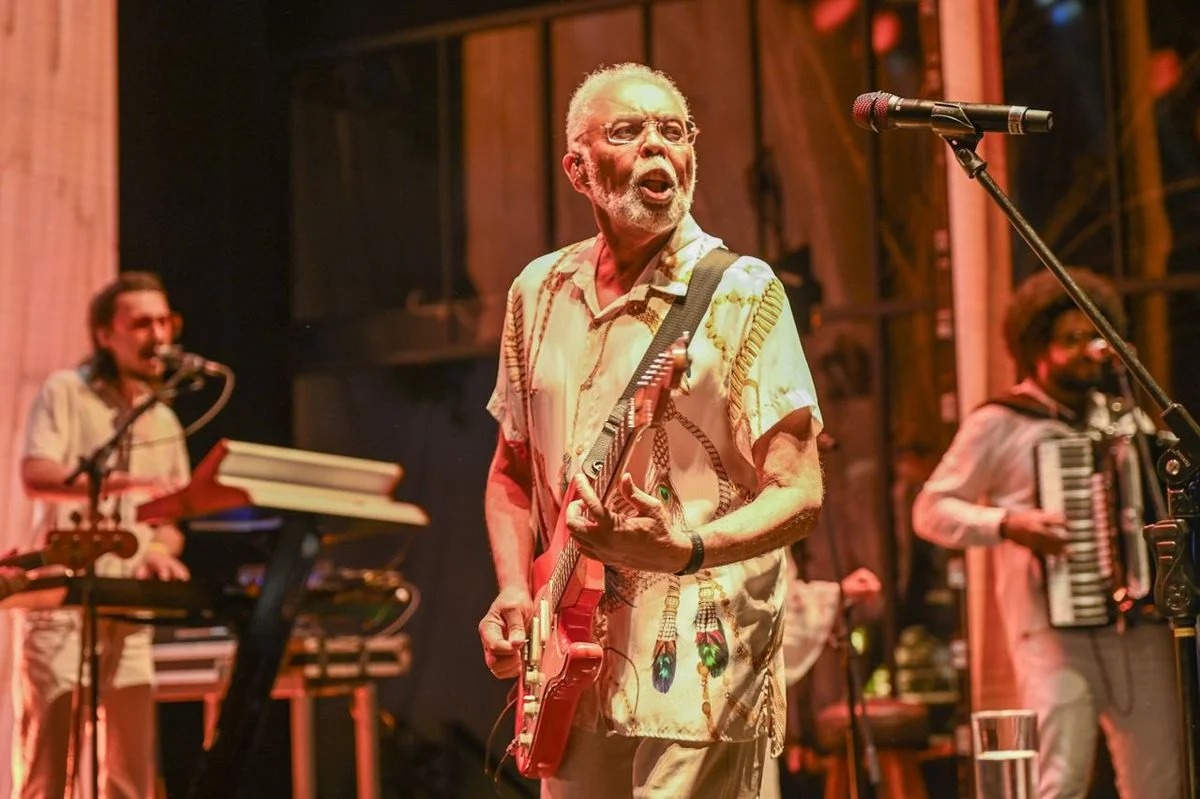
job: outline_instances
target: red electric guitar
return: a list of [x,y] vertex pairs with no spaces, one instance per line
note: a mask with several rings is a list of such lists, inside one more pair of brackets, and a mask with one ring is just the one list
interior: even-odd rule
[[[530,778],[543,778],[554,775],[566,746],[577,703],[583,690],[596,679],[602,666],[603,650],[593,637],[593,616],[604,591],[604,564],[582,556],[565,523],[566,508],[576,498],[573,483],[565,496],[548,549],[533,563],[533,583],[536,589],[518,683],[515,736],[510,748],[521,773]],[[655,358],[640,377],[621,426],[615,430],[613,443],[591,483],[601,501],[606,501],[624,471],[639,434],[662,419],[672,390],[677,387],[688,365],[686,333]]]

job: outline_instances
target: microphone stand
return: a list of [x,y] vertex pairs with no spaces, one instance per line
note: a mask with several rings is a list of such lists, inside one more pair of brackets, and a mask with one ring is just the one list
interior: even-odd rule
[[[64,481],[64,485],[72,485],[82,476],[87,476],[88,530],[95,532],[105,518],[99,508],[103,485],[111,471],[109,462],[136,420],[160,402],[179,394],[179,385],[186,377],[196,377],[180,368],[159,388],[153,390],[127,412],[118,418],[114,431],[108,440],[87,456],[81,456],[76,467]],[[81,612],[83,616],[83,629],[81,635],[81,652],[86,652],[91,689],[88,693],[88,711],[91,727],[90,778],[91,797],[99,797],[98,713],[99,703],[99,678],[98,621],[96,608],[92,599],[95,577],[94,568],[90,563],[84,572],[81,589]],[[76,727],[74,763],[78,764],[82,738],[81,731]],[[68,786],[68,794],[74,790],[73,782]],[[112,522],[119,523],[118,515],[114,514]]]
[[1157,474],[1152,469],[1153,458],[1149,446],[1147,433],[1142,429],[1137,416],[1137,403],[1128,374],[1123,363],[1118,361],[1112,366],[1117,382],[1119,394],[1127,412],[1131,414],[1134,421],[1134,430],[1132,437],[1138,455],[1138,472],[1143,485],[1150,495],[1150,501],[1154,509],[1154,521],[1168,518],[1168,508],[1157,479]]
[[[840,652],[846,689],[846,702],[848,714],[847,768],[852,799],[875,799],[881,776],[878,755],[869,724],[859,664],[859,654],[852,644],[850,608],[840,581],[845,577],[830,507],[827,503],[822,509],[833,571],[838,577],[838,632],[835,639]],[[827,449],[831,452],[836,448],[835,444]]]
[[1196,628],[1200,591],[1197,587],[1193,528],[1200,520],[1200,427],[1184,406],[1169,397],[1091,298],[1083,291],[987,171],[987,164],[975,151],[983,134],[970,123],[962,109],[951,104],[937,103],[931,116],[933,131],[946,141],[969,178],[978,180],[1040,260],[1052,272],[1075,303],[1089,319],[1161,411],[1160,418],[1177,440],[1158,460],[1158,474],[1165,484],[1169,517],[1143,528],[1143,534],[1157,560],[1155,599],[1158,609],[1169,622],[1173,635],[1177,686],[1180,702],[1179,721],[1182,733],[1185,797],[1200,797],[1200,670],[1197,663]]

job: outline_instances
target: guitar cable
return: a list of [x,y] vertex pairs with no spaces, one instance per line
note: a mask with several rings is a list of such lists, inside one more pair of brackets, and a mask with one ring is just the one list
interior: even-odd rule
[[518,700],[518,682],[514,682],[509,692],[509,698],[505,706],[497,716],[488,736],[484,751],[483,773],[495,784],[499,784],[501,768],[511,755],[510,746],[506,746],[503,754],[492,768],[491,761],[493,745],[501,724],[510,710],[514,709]]

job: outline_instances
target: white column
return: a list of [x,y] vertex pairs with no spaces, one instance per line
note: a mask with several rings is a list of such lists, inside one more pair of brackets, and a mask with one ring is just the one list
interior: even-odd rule
[[[1011,291],[1011,262],[1009,224],[982,187],[969,177],[949,154],[947,160],[957,368],[959,418],[1011,383],[1012,368],[1004,348],[1001,326],[1003,312]],[[996,0],[941,0],[939,14],[945,98],[958,101],[1001,102],[1001,69]],[[1010,706],[1015,700],[1015,686],[991,591],[990,559],[986,550],[975,550],[967,554],[970,661],[973,688],[972,707]],[[1002,187],[1006,186],[1004,137],[991,133],[978,149],[992,176]]]
[[[116,71],[116,0],[13,0],[2,5],[0,31],[0,551],[31,546],[31,512],[16,475],[27,411],[35,392],[50,372],[77,363],[87,352],[86,309],[89,296],[116,273]],[[13,719],[11,614],[0,613],[0,754],[0,796],[9,796],[11,777],[8,752],[18,769]]]

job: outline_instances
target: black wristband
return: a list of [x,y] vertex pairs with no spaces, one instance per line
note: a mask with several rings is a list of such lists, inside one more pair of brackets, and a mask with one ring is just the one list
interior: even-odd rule
[[702,537],[694,531],[688,530],[686,533],[690,538],[692,545],[692,552],[689,560],[682,570],[675,572],[675,576],[686,576],[696,573],[703,565],[705,551]]

